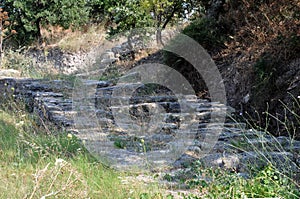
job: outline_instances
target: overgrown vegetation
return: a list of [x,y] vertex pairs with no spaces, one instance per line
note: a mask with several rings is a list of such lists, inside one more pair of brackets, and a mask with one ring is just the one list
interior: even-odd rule
[[[246,178],[243,176],[239,176],[235,173],[230,173],[230,172],[218,169],[209,169],[201,167],[201,163],[194,163],[193,170],[195,177],[188,180],[190,186],[194,187],[194,186],[198,187],[205,194],[204,198],[245,198],[269,198],[273,197],[292,198],[298,198],[300,195],[299,189],[299,185],[293,183],[289,177],[283,174],[272,165],[268,165],[261,170],[257,170],[250,176]],[[195,196],[193,197],[191,196],[186,198],[194,199],[203,198]],[[206,182],[209,178],[210,182]]]
[[198,13],[202,2],[192,0],[186,1],[179,0],[175,1],[162,0],[150,1],[146,0],[140,1],[122,1],[108,0],[102,1],[96,0],[86,1],[82,0],[78,1],[58,1],[54,0],[50,1],[31,1],[7,0],[5,1],[0,1],[2,8],[11,15],[9,30],[15,29],[18,33],[10,42],[10,44],[18,47],[30,44],[35,40],[38,39],[40,43],[45,42],[47,38],[43,37],[42,32],[42,28],[48,28],[52,26],[59,26],[65,29],[69,28],[76,29],[84,29],[85,24],[98,23],[104,23],[109,31],[111,35],[136,28],[150,27],[154,26],[159,30],[166,28],[167,25],[177,20],[185,18],[189,15]]
[[[236,71],[244,75],[239,81],[244,83],[245,87],[240,90],[247,90],[248,94],[251,93],[250,100],[244,108],[256,122],[260,120],[261,126],[268,124],[268,129],[274,134],[286,135],[286,132],[277,126],[275,120],[267,123],[263,114],[266,110],[270,113],[283,120],[285,116],[283,107],[280,100],[289,105],[293,100],[289,98],[288,91],[295,96],[300,95],[299,89],[295,88],[290,90],[290,86],[294,81],[299,66],[295,65],[291,65],[299,56],[300,51],[299,46],[300,37],[299,32],[299,2],[294,0],[287,1],[281,0],[275,2],[250,0],[252,1],[243,1],[231,2],[227,12],[222,16],[226,21],[234,25],[233,39],[227,45],[228,49],[225,53],[236,51],[240,59],[235,63]],[[223,59],[231,59],[232,53],[224,56]],[[247,93],[240,91],[244,97]]]
[[200,10],[203,5],[203,1],[185,0],[186,1],[180,0],[173,1],[167,0],[153,0],[131,1],[127,0],[119,1],[114,1],[112,0],[110,4],[107,9],[110,15],[110,20],[116,25],[109,25],[109,34],[112,35],[126,31],[139,28],[150,27],[155,27],[156,31],[156,40],[158,44],[164,45],[162,39],[161,31],[165,29],[169,24],[173,25],[184,20],[186,20],[200,13]]
[[[44,75],[49,74],[51,69],[44,64],[39,66],[39,65],[35,63],[33,59],[26,57],[23,53],[19,51],[7,50],[6,53],[5,57],[2,59],[1,66],[2,69],[13,69],[19,71],[21,76],[23,77],[42,78]],[[49,70],[48,72],[46,71]]]
[[39,118],[29,114],[19,105],[11,103],[5,109],[2,103],[0,113],[0,159],[1,175],[0,198],[39,198],[46,197],[73,198],[139,198],[141,194],[146,193],[152,197],[158,190],[155,185],[150,185],[145,188],[143,184],[137,183],[129,185],[122,184],[122,177],[126,177],[125,173],[118,172],[103,166],[93,157],[88,153],[81,142],[73,135],[50,126],[44,126],[38,123]]
[[86,1],[82,0],[60,1],[40,1],[34,2],[26,0],[27,1],[11,0],[1,1],[1,4],[7,12],[9,12],[11,16],[12,25],[11,27],[17,30],[18,34],[16,36],[17,40],[14,40],[17,46],[22,46],[27,44],[35,39],[41,39],[41,28],[46,27],[50,25],[59,25],[64,28],[75,27],[87,22],[88,18],[88,9],[85,5]]
[[[294,131],[290,132],[288,137],[283,137],[279,138],[272,135],[268,130],[268,124],[264,127],[254,126],[252,122],[248,121],[247,125],[251,128],[250,133],[242,127],[239,127],[245,131],[241,137],[236,138],[231,142],[230,146],[236,150],[247,153],[251,156],[255,157],[255,161],[250,159],[244,162],[243,168],[236,168],[231,170],[219,168],[208,168],[204,166],[201,159],[193,162],[184,172],[178,173],[174,176],[166,175],[165,180],[171,181],[175,179],[179,179],[189,185],[189,188],[197,188],[204,194],[193,196],[184,196],[188,199],[213,198],[289,198],[295,199],[300,197],[300,183],[299,179],[300,173],[300,164],[293,162],[295,157],[292,156],[293,151],[288,150],[298,144],[294,136]],[[287,131],[291,129],[288,125],[288,121],[282,121],[267,113],[266,120],[276,119],[281,125],[285,126]],[[296,117],[300,116],[286,107],[286,111],[291,112]],[[298,124],[293,126],[294,130],[299,127],[299,120]],[[278,153],[274,156],[274,151]]]
[[[251,1],[224,1],[214,16],[210,18],[207,16],[196,20],[183,30],[184,33],[190,36],[198,42],[210,53],[217,65],[224,79],[228,92],[227,96],[230,101],[230,105],[238,109],[243,113],[248,112],[255,121],[262,119],[261,126],[266,124],[263,114],[266,110],[284,120],[284,107],[281,105],[280,100],[288,104],[292,104],[292,100],[287,93],[289,92],[295,96],[299,96],[300,92],[297,85],[297,77],[299,73],[299,65],[300,43],[299,26],[300,6],[297,0],[292,0],[288,1],[280,0],[275,2],[250,0]],[[205,84],[201,79],[201,75],[197,73],[185,60],[170,53],[165,53],[164,57],[166,64],[180,71],[191,83],[196,91],[203,94],[207,89]],[[269,130],[274,130],[273,134],[278,134],[285,135],[286,133],[276,126],[276,122],[274,119],[269,125]],[[250,96],[246,103],[242,99],[248,95]],[[298,129],[296,134],[300,135]]]

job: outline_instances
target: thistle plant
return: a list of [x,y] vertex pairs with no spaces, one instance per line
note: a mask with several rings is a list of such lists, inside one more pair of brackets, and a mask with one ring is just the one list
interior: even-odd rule
[[[12,24],[9,21],[9,17],[8,12],[4,11],[1,7],[0,10],[0,53],[1,61],[3,56],[3,44],[4,40],[8,39],[11,36],[17,33],[16,30],[13,30],[9,31],[9,26]],[[1,66],[1,62],[0,63]]]

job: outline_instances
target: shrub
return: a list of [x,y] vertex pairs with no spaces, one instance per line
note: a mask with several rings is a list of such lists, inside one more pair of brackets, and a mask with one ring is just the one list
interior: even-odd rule
[[204,48],[209,51],[213,51],[217,48],[221,48],[224,47],[224,43],[226,40],[227,31],[224,26],[226,24],[220,24],[220,22],[217,22],[211,19],[205,18],[199,18],[201,19],[197,19],[194,21],[182,31],[182,33],[192,38],[196,41]]

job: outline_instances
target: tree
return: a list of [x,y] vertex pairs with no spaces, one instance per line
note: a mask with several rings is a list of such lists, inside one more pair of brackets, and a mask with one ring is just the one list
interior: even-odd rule
[[89,9],[90,10],[89,15],[89,19],[90,19],[94,22],[98,23],[103,21],[105,18],[105,8],[107,5],[107,1],[103,0],[86,0],[86,5]]
[[143,0],[143,5],[144,9],[148,10],[151,14],[156,23],[156,27],[157,31],[156,36],[157,43],[163,45],[163,44],[161,36],[161,31],[166,28],[166,27],[171,20],[174,19],[175,14],[183,8],[182,1],[180,0],[173,1],[165,0]]
[[6,0],[2,0],[0,5],[3,5],[4,9],[9,11],[11,14],[11,20],[13,21],[13,25],[18,32],[19,40],[22,36],[22,40],[41,39],[41,27],[49,25],[59,25],[63,27],[63,28],[76,27],[86,22],[88,19],[89,10],[86,6],[86,0]]
[[135,36],[139,36],[144,34],[147,30],[141,29],[144,27],[149,27],[153,26],[153,21],[151,17],[145,10],[141,8],[140,0],[108,0],[104,10],[107,12],[110,23],[108,28],[108,32],[110,36],[117,35],[115,34],[121,33],[127,37],[128,43],[131,50],[131,56],[133,60],[135,56],[133,48],[132,41]]
[[129,30],[135,28],[140,28],[148,26],[156,26],[156,37],[158,44],[163,44],[161,36],[161,31],[166,28],[169,23],[181,19],[189,17],[192,13],[196,13],[201,1],[193,0],[139,0],[141,1],[133,0],[128,0],[116,1],[112,0],[112,5],[111,3],[108,10],[112,17],[112,21],[113,21],[117,24],[109,34],[114,34],[122,31]]

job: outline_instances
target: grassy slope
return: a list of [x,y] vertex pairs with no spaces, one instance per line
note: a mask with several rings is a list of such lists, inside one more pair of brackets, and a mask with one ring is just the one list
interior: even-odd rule
[[[0,107],[0,198],[49,198],[99,198],[116,199],[131,198],[150,199],[174,198],[172,195],[166,196],[166,192],[155,183],[146,185],[139,181],[123,183],[126,176],[133,176],[133,174],[118,172],[105,167],[90,155],[75,137],[62,131],[59,131],[53,127],[49,126],[45,127],[38,124],[34,115],[30,115],[14,104],[11,104],[4,109]],[[191,188],[196,188],[205,195],[205,198],[240,198],[244,196],[251,197],[274,197],[297,198],[300,196],[298,184],[282,174],[275,168],[271,165],[253,174],[246,179],[231,172],[220,170],[215,170],[204,168],[196,163],[190,168],[193,174],[193,178],[184,178],[191,175],[189,174],[176,177],[189,184]],[[202,198],[202,196],[183,195],[179,198],[190,199]],[[209,183],[202,178],[211,179]],[[58,133],[56,136],[52,133]]]
[[135,185],[123,185],[120,179],[126,175],[104,167],[89,155],[80,144],[76,138],[60,131],[60,136],[46,135],[47,131],[36,124],[30,115],[18,109],[13,111],[6,111],[0,110],[0,178],[2,182],[0,184],[0,198],[40,198],[47,195],[51,198],[117,198],[138,198],[143,192],[152,193],[156,188],[144,187],[138,183]]

